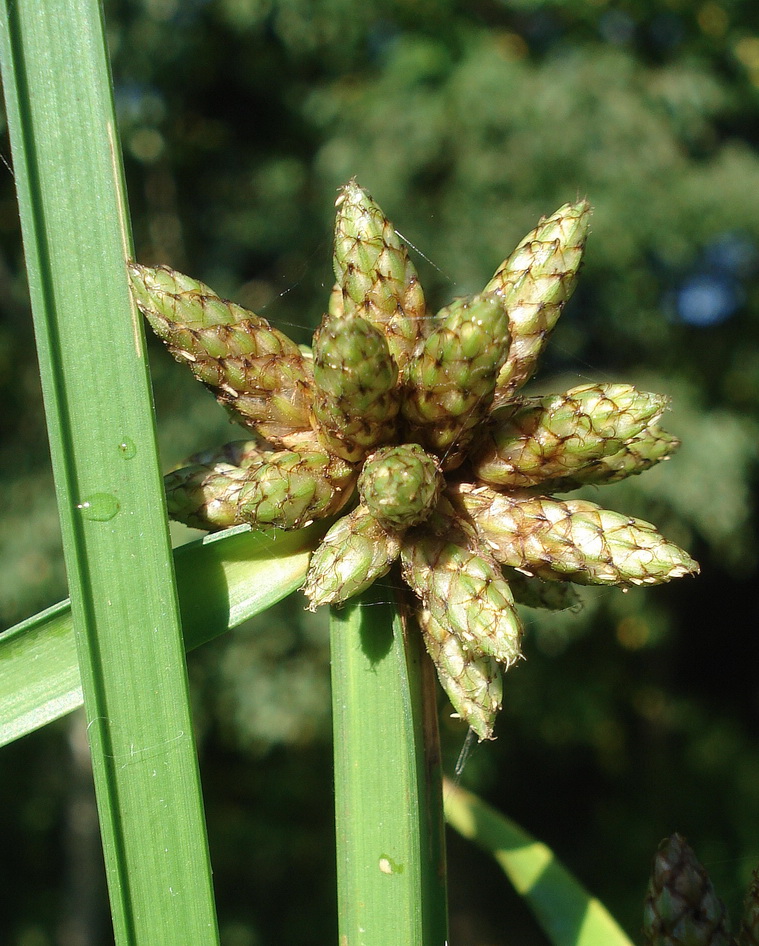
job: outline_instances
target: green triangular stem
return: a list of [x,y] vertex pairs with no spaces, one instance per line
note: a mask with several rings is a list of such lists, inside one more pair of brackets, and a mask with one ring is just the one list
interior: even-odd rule
[[418,629],[404,617],[403,606],[396,603],[394,589],[381,581],[342,609],[331,611],[332,691],[334,738],[338,893],[340,942],[376,946],[403,944],[440,946],[447,941],[447,913],[440,757],[437,724],[434,671],[424,651]]

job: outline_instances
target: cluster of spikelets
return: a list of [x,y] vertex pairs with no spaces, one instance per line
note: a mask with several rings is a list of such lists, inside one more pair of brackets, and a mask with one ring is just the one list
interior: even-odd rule
[[684,838],[676,834],[662,842],[655,857],[644,905],[643,946],[759,946],[759,869],[755,871],[745,900],[743,915],[737,937],[731,937],[727,913],[724,903],[719,899],[707,873]]
[[667,398],[623,384],[586,384],[550,397],[519,397],[576,281],[591,212],[585,200],[565,205],[526,236],[477,296],[459,299],[435,314],[430,313],[407,249],[372,197],[351,181],[338,197],[334,255],[336,282],[311,349],[298,345],[252,312],[219,297],[204,284],[163,267],[130,266],[134,296],[141,310],[177,360],[185,362],[252,437],[200,455],[166,477],[169,512],[175,518],[200,529],[215,530],[235,525],[297,529],[344,511],[314,552],[304,589],[312,607],[346,601],[386,574],[396,560],[418,600],[418,618],[428,651],[454,708],[480,738],[490,738],[501,701],[501,672],[520,657],[521,622],[514,601],[536,607],[565,608],[575,601],[569,582],[624,585],[655,584],[696,571],[697,563],[648,524],[583,501],[552,498],[582,485],[614,482],[670,457],[678,442],[658,426]]

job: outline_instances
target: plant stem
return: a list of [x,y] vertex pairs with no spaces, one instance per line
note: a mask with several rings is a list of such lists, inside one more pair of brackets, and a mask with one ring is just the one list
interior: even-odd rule
[[447,916],[441,775],[433,669],[423,649],[418,629],[403,619],[401,608],[388,600],[388,585],[380,582],[345,607],[331,612],[332,688],[334,740],[339,921],[340,943],[374,946],[409,944],[416,946],[442,946],[447,940]]

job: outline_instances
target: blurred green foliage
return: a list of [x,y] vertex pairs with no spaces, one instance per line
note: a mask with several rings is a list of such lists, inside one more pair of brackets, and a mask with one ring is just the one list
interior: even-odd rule
[[[588,380],[632,381],[673,396],[669,426],[685,443],[671,463],[604,491],[604,504],[653,520],[702,562],[702,577],[649,591],[587,590],[581,613],[528,614],[527,662],[508,677],[498,742],[475,749],[462,778],[549,845],[636,937],[650,858],[660,838],[676,830],[687,835],[735,913],[759,853],[759,800],[756,483],[759,412],[759,8],[749,0],[322,0],[109,0],[106,10],[138,259],[166,263],[199,277],[305,342],[325,307],[329,288],[332,205],[336,187],[356,174],[418,252],[417,265],[434,304],[477,290],[536,219],[577,195],[587,195],[596,209],[581,283],[554,336],[536,390],[555,390]],[[323,943],[335,937],[327,652],[324,615],[307,616],[297,595],[261,619],[192,655],[191,665],[223,938],[226,946]],[[19,946],[108,942],[105,902],[77,894],[71,879],[95,858],[76,819],[87,794],[76,777],[82,760],[68,748],[80,724],[68,721],[4,751],[0,825],[6,852],[0,880],[12,906],[0,921],[0,940]],[[0,617],[7,626],[66,594],[25,286],[12,175],[0,185],[0,549]],[[462,946],[546,943],[492,866],[456,840],[451,847],[452,941]],[[151,340],[160,438],[167,468],[191,451],[237,437],[212,399]],[[465,734],[443,714],[445,749],[451,769]]]

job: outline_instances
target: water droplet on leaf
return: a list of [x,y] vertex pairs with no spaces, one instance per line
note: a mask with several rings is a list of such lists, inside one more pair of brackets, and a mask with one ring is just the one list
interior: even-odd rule
[[113,518],[119,511],[120,505],[116,497],[111,494],[105,493],[95,493],[86,498],[82,503],[77,504],[77,507],[85,518],[96,521],[107,521]]
[[137,454],[137,448],[133,440],[128,437],[124,437],[121,441],[118,446],[119,451],[125,459],[131,459]]

